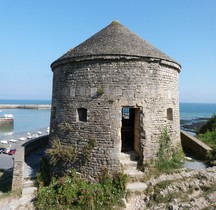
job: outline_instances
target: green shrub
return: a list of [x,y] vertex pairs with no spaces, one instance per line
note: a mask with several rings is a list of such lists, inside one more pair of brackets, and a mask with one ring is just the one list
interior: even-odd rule
[[171,140],[167,131],[165,128],[161,134],[159,141],[159,150],[157,156],[157,160],[155,161],[155,165],[156,169],[160,172],[164,172],[166,173],[172,171],[173,169],[177,169],[182,167],[183,163],[183,157],[184,155],[182,150],[180,147],[175,149],[175,150],[173,149],[171,144]]
[[38,171],[41,171],[37,173],[36,179],[36,183],[38,187],[41,186],[47,186],[50,182],[51,179],[50,174],[50,166],[48,161],[46,157],[42,157],[40,161],[40,170]]
[[35,204],[37,209],[85,209],[113,209],[113,205],[122,205],[121,198],[125,195],[126,178],[126,174],[118,173],[113,176],[109,176],[108,174],[102,174],[101,179],[98,183],[90,183],[73,170],[66,176],[62,177],[58,179],[53,178],[49,186],[45,187],[40,187],[36,195],[37,199]]
[[214,149],[216,149],[216,130],[212,131],[208,131],[205,133],[196,135],[196,137],[202,141],[210,147]]
[[96,94],[97,92],[97,96],[100,96],[104,94],[104,89],[100,87],[98,88],[97,89],[97,90]]
[[216,130],[216,116],[215,114],[202,126],[201,127],[201,128],[197,130],[197,134],[203,134],[209,131],[211,132]]
[[197,133],[196,137],[200,140],[206,144],[213,149],[212,150],[211,153],[210,151],[207,157],[207,163],[211,165],[216,165],[216,115],[213,115],[197,132]]
[[[121,173],[117,173],[112,176],[109,175],[107,170],[104,170],[99,179],[99,183],[90,183],[79,175],[74,170],[65,172],[65,175],[58,179],[54,177],[51,179],[49,171],[50,170],[48,160],[52,163],[52,167],[61,164],[65,164],[73,161],[78,156],[78,152],[71,146],[63,146],[58,139],[53,142],[53,146],[45,152],[47,153],[48,159],[44,158],[41,162],[41,166],[40,171],[37,176],[37,182],[38,188],[36,206],[37,209],[105,209],[112,209],[113,205],[121,205],[122,200],[120,199],[124,196],[126,183],[127,181],[127,176]],[[96,144],[96,139],[92,138],[83,148],[79,157],[81,160],[81,165],[85,164],[88,161],[90,161],[92,151]]]
[[89,140],[88,144],[85,145],[82,150],[82,165],[84,165],[87,161],[91,161],[90,160],[92,153],[93,148],[96,146],[96,140],[97,139],[93,138]]
[[46,153],[49,157],[50,162],[53,166],[57,166],[56,165],[63,162],[65,164],[73,162],[77,154],[76,150],[73,146],[67,145],[66,146],[62,145],[59,139],[55,139],[51,148],[46,150]]
[[212,166],[216,166],[216,149],[212,149],[214,150],[209,151],[207,155],[206,160],[207,164],[208,164]]
[[[46,150],[46,155],[48,155],[50,163],[53,165],[51,166],[55,166],[60,163],[66,164],[68,163],[72,163],[78,155],[78,153],[75,147],[68,145],[62,145],[59,139],[55,139],[51,148]],[[90,139],[90,140],[83,148],[81,154],[82,164],[83,164],[87,161],[89,161],[92,153],[92,149],[94,148],[96,144],[96,140],[93,138],[94,139]]]

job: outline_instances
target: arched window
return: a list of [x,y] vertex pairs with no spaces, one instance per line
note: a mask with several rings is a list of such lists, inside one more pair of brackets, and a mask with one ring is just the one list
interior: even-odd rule
[[78,121],[87,122],[87,109],[83,108],[78,108]]
[[169,120],[173,120],[173,109],[172,108],[168,108],[167,111],[167,119]]

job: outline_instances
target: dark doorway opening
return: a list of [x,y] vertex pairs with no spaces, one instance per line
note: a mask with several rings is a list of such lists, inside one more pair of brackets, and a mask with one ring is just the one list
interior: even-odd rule
[[127,107],[123,107],[122,110],[122,124],[121,131],[122,147],[121,151],[124,152],[134,150],[134,128],[135,122],[134,124],[135,114],[135,109],[133,108]]

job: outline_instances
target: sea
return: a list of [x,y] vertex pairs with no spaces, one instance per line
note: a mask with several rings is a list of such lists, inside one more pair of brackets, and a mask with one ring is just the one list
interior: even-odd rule
[[[3,116],[5,114],[12,114],[14,117],[14,127],[10,130],[0,130],[0,137],[7,135],[20,133],[27,132],[48,127],[49,127],[50,123],[50,109],[0,109],[0,116]],[[199,122],[205,121],[209,118],[214,114],[216,114],[216,104],[204,103],[180,103],[180,122],[183,129],[184,129],[184,125],[188,125]],[[0,104],[51,104],[51,100],[26,100],[4,99],[0,99]]]
[[181,129],[188,132],[189,134],[194,136],[196,134],[196,130],[197,130],[212,116],[216,114],[216,104],[212,103],[180,103],[180,123]]
[[[50,126],[50,109],[0,109],[0,117],[4,115],[5,114],[12,114],[14,117],[14,126],[12,127],[0,128],[0,139],[1,139],[6,136],[21,133],[29,132],[44,129]],[[39,105],[40,104],[44,104],[48,105],[51,104],[51,100],[11,100],[13,99],[8,100],[4,99],[0,99],[0,104],[35,104]]]
[[216,104],[212,103],[180,103],[180,119],[183,120],[193,120],[198,119],[209,118],[213,115],[216,114]]

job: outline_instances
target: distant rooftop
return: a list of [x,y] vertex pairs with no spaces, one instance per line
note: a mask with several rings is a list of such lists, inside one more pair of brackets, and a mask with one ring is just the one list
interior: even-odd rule
[[121,24],[117,21],[113,21],[113,22],[103,29],[82,43],[76,47],[70,50],[54,62],[56,62],[71,58],[76,58],[89,56],[110,55],[114,55],[137,56],[144,57],[157,58],[167,60],[178,64],[176,61],[143,39]]

